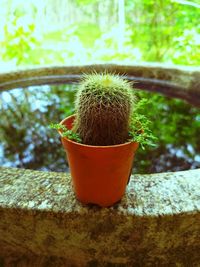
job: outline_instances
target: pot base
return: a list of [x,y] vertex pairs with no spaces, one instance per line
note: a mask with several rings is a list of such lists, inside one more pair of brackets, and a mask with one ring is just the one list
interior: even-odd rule
[[121,198],[118,200],[112,203],[107,204],[103,203],[95,203],[87,201],[83,201],[76,196],[76,198],[81,204],[91,207],[106,208],[107,208],[117,205],[121,202],[122,198]]

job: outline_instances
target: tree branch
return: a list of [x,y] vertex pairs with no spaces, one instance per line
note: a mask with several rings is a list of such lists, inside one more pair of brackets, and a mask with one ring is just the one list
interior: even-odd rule
[[200,8],[200,5],[196,3],[184,0],[172,0],[172,2],[175,2],[180,4],[187,5],[198,8]]

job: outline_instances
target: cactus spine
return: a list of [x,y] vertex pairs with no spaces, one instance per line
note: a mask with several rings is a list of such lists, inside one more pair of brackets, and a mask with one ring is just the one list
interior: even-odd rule
[[75,105],[76,118],[73,127],[73,131],[79,134],[84,144],[90,145],[103,146],[114,145],[124,143],[128,140],[129,123],[134,104],[135,97],[130,83],[116,75],[105,73],[99,74],[95,73],[86,75],[81,83],[76,96]]

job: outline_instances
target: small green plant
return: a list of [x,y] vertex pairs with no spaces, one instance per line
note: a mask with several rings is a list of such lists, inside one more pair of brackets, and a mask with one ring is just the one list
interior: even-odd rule
[[158,139],[155,137],[150,129],[150,125],[151,123],[147,118],[146,116],[140,113],[140,110],[144,109],[144,108],[148,101],[147,99],[143,99],[136,103],[134,111],[132,115],[131,116],[129,126],[129,141],[131,141],[139,143],[144,150],[145,146],[156,146],[154,142]]
[[106,73],[98,74],[93,74],[85,75],[76,96],[75,105],[75,118],[72,129],[68,130],[64,125],[56,124],[51,124],[51,128],[61,130],[62,136],[80,143],[98,146],[106,146],[119,144],[131,141],[138,142],[144,150],[145,145],[148,145],[154,146],[154,142],[156,139],[153,135],[150,129],[150,121],[142,113],[147,102],[147,100],[143,99],[136,103],[135,99],[136,99],[135,95],[130,83],[116,75]]
[[61,130],[61,133],[62,137],[66,137],[71,140],[79,143],[82,143],[82,141],[79,135],[71,130],[68,129],[63,125],[57,123],[53,123],[49,125],[51,126],[50,127],[57,130]]

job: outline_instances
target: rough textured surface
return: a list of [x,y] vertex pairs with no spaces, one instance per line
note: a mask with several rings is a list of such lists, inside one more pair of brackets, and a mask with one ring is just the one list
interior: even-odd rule
[[158,64],[145,64],[139,65],[139,64],[131,66],[127,65],[101,64],[99,65],[73,66],[57,66],[38,68],[0,74],[0,91],[8,90],[14,88],[25,87],[33,85],[77,82],[83,73],[90,73],[94,71],[99,72],[106,71],[122,75],[126,75],[127,79],[135,81],[136,88],[159,92],[171,97],[177,97],[185,100],[196,106],[200,107],[200,67],[191,67],[169,66]]
[[101,208],[94,206],[84,206],[77,201],[72,189],[70,176],[63,173],[43,172],[19,169],[5,168],[0,168],[0,266],[48,266],[200,266],[200,170],[193,170],[174,173],[167,173],[147,175],[132,175],[126,194],[121,202],[110,208]]

